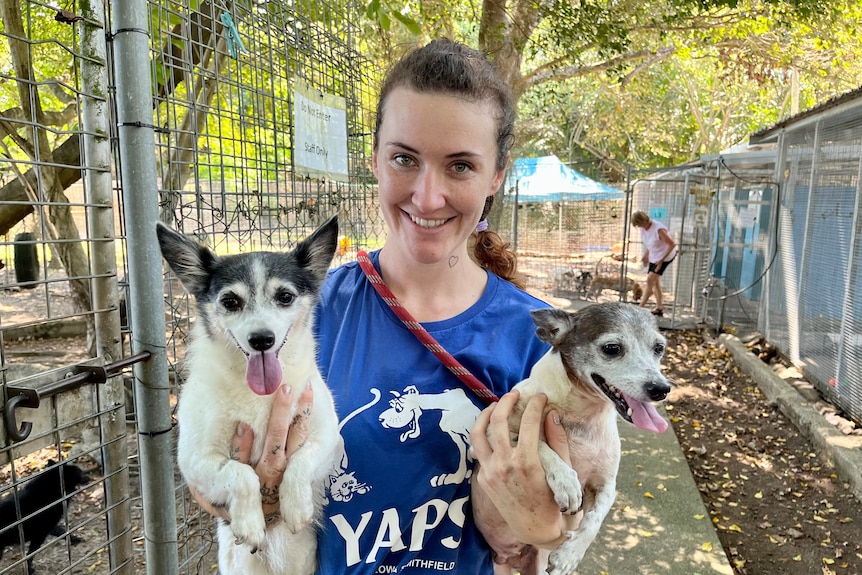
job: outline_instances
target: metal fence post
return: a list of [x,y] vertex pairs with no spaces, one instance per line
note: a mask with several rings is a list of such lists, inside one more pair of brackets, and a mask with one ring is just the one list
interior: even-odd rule
[[[84,18],[81,36],[82,55],[81,74],[83,92],[81,101],[85,189],[89,206],[87,213],[91,238],[90,259],[94,277],[91,281],[92,300],[95,313],[96,343],[97,353],[107,364],[117,360],[122,356],[118,297],[116,245],[114,239],[114,217],[111,174],[110,109],[108,93],[107,49],[105,31],[105,7],[103,2],[84,0],[80,5]],[[129,492],[128,455],[125,441],[112,441],[126,436],[123,377],[119,375],[109,379],[108,383],[97,388],[100,410],[107,413],[100,418],[103,449],[102,457],[111,568],[117,573],[128,574],[134,573]]]
[[150,46],[148,28],[149,7],[146,0],[130,0],[112,4],[112,31],[114,45],[120,163],[125,213],[133,217],[126,218],[129,259],[130,317],[133,328],[132,353],[150,351],[152,360],[134,366],[136,405],[146,548],[147,574],[152,575],[173,575],[179,572],[174,480],[173,443],[164,313],[164,294],[161,259],[155,232],[155,224],[158,218],[158,193],[150,68]]

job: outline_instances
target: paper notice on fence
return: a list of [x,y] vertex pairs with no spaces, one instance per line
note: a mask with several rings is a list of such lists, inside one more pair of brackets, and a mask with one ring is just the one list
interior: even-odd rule
[[294,162],[297,172],[315,178],[323,178],[340,181],[348,181],[346,106],[344,97],[324,93],[299,80],[294,80]]

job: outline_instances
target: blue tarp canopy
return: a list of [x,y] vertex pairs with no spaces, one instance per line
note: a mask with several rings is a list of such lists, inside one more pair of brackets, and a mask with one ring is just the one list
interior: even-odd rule
[[505,198],[509,201],[514,201],[517,185],[518,201],[527,203],[542,202],[567,202],[571,201],[623,199],[625,194],[620,190],[593,180],[566,165],[555,155],[550,156],[516,159],[506,179],[505,188]]

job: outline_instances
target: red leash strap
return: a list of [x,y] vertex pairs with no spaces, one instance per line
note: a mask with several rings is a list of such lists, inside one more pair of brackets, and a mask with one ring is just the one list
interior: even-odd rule
[[499,399],[490,389],[474,376],[435,340],[430,334],[400,303],[377,272],[365,251],[359,251],[356,256],[362,270],[371,284],[381,297],[408,329],[412,333],[440,360],[442,364],[455,375],[481,399],[487,404],[495,402]]

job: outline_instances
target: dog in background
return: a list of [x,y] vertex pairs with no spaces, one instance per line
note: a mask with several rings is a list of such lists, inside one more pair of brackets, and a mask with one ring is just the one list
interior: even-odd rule
[[556,291],[574,292],[582,296],[586,295],[593,276],[591,272],[568,267],[557,267],[552,270],[551,275],[551,280]]
[[[9,492],[0,499],[0,560],[5,548],[11,545],[21,545],[26,541],[30,542],[27,554],[31,555],[41,547],[49,535],[62,536],[65,532],[59,524],[64,512],[62,500],[64,496],[72,493],[87,480],[81,468],[67,462],[56,466],[56,461],[50,460],[46,469],[26,481],[17,494],[18,508],[16,508],[15,493]],[[28,573],[32,575],[35,571],[33,567],[33,556],[27,560]],[[80,542],[76,537],[70,536],[73,543]],[[24,520],[20,524],[23,529],[19,529],[19,518]],[[21,540],[21,530],[23,530],[24,541]]]
[[[611,289],[616,291],[620,291],[620,280],[619,276],[605,276],[596,274],[591,280],[587,297],[596,300],[604,289]],[[631,277],[626,277],[624,283],[624,292],[632,291],[632,302],[639,302],[643,295],[643,290],[639,283],[635,281]]]
[[[340,437],[332,397],[316,367],[316,345],[311,331],[313,310],[337,246],[338,219],[334,216],[288,253],[260,252],[221,256],[161,224],[156,228],[162,254],[187,291],[195,297],[197,314],[192,341],[186,357],[188,377],[181,392],[178,408],[178,465],[187,483],[213,504],[226,506],[231,522],[218,521],[219,567],[221,575],[309,575],[316,570],[317,529],[324,501],[324,482],[335,463]],[[313,386],[314,399],[312,411],[308,418],[309,434],[305,443],[292,455],[278,490],[282,522],[267,529],[263,512],[260,482],[252,467],[230,458],[229,445],[238,421],[247,423],[254,433],[253,464],[260,459],[273,397],[283,383],[294,387],[294,411],[305,384]]]
[[545,573],[546,564],[550,575],[570,575],[576,568],[596,536],[615,499],[615,487],[621,454],[621,447],[616,420],[618,416],[644,430],[663,432],[669,427],[651,402],[664,401],[671,387],[659,368],[666,343],[652,314],[640,307],[614,302],[589,306],[573,313],[552,309],[532,311],[538,338],[551,344],[552,349],[536,363],[527,379],[516,385],[520,392],[520,400],[509,422],[512,439],[516,442],[523,410],[530,397],[544,392],[549,400],[544,414],[556,409],[567,432],[572,469],[545,443],[540,443],[540,459],[556,501],[562,511],[570,516],[569,538],[551,553],[518,542],[496,508],[478,484],[474,483],[471,499],[476,522],[493,549],[496,574],[518,571],[523,575]]

